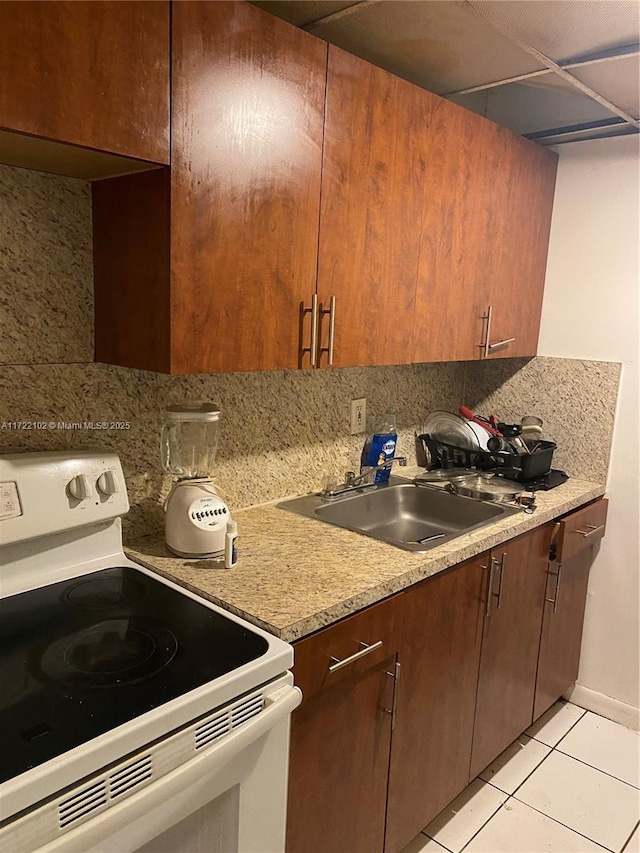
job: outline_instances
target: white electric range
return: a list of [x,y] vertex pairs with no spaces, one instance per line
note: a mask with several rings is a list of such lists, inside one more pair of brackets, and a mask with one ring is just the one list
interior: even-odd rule
[[72,453],[26,453],[0,457],[0,849],[49,852],[202,851],[283,851],[284,842],[290,713],[302,699],[288,671],[293,662],[293,647],[127,559],[123,553],[120,516],[129,510],[126,487],[118,456],[108,453],[80,452]]

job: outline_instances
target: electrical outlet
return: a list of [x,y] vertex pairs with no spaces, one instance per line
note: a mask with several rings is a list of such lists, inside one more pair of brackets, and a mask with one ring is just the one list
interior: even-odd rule
[[351,400],[351,414],[350,418],[351,430],[351,435],[355,435],[363,433],[366,431],[366,398]]

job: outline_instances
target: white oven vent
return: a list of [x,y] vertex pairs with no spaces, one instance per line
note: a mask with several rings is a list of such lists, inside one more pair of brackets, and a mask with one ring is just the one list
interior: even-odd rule
[[152,777],[152,759],[150,754],[146,754],[133,761],[111,774],[108,778],[111,798],[113,799],[139,785]]
[[60,827],[64,828],[105,805],[107,801],[107,787],[105,779],[101,779],[60,802],[58,806],[58,815]]
[[234,705],[230,708],[200,723],[194,728],[195,749],[200,750],[214,741],[258,714],[262,711],[264,703],[264,695],[260,692],[252,695]]

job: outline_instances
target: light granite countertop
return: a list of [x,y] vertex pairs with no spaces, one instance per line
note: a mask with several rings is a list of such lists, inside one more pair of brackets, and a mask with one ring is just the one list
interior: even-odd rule
[[239,528],[238,544],[239,562],[231,569],[225,569],[222,560],[188,560],[172,556],[165,546],[163,534],[157,533],[136,539],[125,546],[126,554],[132,559],[286,641],[293,642],[409,586],[551,520],[603,495],[605,486],[593,482],[572,479],[550,491],[537,493],[537,510],[532,514],[518,513],[436,547],[424,554],[411,553],[357,533],[278,509],[274,503],[233,512]]

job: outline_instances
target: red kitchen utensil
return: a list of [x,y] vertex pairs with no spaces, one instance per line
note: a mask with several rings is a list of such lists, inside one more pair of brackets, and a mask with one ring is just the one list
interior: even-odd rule
[[460,406],[458,411],[460,415],[468,420],[478,424],[484,428],[491,436],[502,437],[502,434],[490,423],[473,413],[468,407]]

